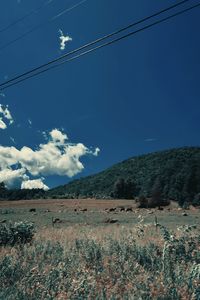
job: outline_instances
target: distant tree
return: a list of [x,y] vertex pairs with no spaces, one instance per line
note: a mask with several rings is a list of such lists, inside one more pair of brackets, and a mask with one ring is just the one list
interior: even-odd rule
[[134,198],[137,194],[138,193],[138,189],[135,183],[135,182],[130,179],[125,180],[122,178],[120,179],[118,179],[114,185],[114,190],[111,196],[118,199],[134,199]]
[[200,206],[200,193],[196,194],[191,204],[195,206]]
[[135,197],[138,193],[138,189],[134,181],[130,179],[128,179],[125,183],[125,189],[124,194],[125,192],[124,197],[126,199],[134,199]]
[[137,201],[138,203],[138,208],[148,208],[149,205],[148,198],[147,199],[144,195],[140,195]]
[[156,203],[155,204],[155,206],[161,206],[163,201],[162,194],[162,187],[161,180],[158,178],[157,177],[152,188],[151,197],[152,204]]
[[182,202],[187,202],[191,203],[197,194],[200,193],[200,166],[199,162],[195,161],[192,161],[190,168],[189,168],[187,176],[186,176],[182,192],[183,198]]
[[8,191],[6,187],[4,182],[1,182],[0,185],[0,199],[7,199],[8,193]]
[[117,180],[114,185],[114,190],[113,194],[114,198],[120,199],[121,197],[121,199],[124,198],[125,190],[125,182],[124,178],[121,178]]
[[2,190],[6,190],[5,183],[4,182],[0,182],[0,192]]

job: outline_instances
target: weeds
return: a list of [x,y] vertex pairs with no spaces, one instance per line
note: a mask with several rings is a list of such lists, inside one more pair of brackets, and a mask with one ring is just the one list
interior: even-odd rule
[[68,240],[60,242],[46,241],[37,239],[33,241],[31,245],[27,244],[22,247],[7,251],[0,260],[0,299],[28,299],[32,300],[41,299],[81,299],[97,299],[102,300],[113,299],[153,299],[164,300],[191,299],[196,300],[200,299],[200,238],[196,228],[182,228],[175,233],[162,226],[158,226],[157,230],[151,226],[142,226],[140,221],[139,230],[143,230],[143,235],[138,237],[138,227],[135,231],[131,229],[123,229],[117,238],[108,235],[100,240],[93,238],[89,229],[85,229],[84,237],[76,236],[69,244]]
[[34,235],[34,227],[32,223],[24,222],[16,222],[14,223],[4,224],[0,224],[0,246],[4,246],[8,245],[13,246],[16,244],[24,244],[32,241],[32,239]]

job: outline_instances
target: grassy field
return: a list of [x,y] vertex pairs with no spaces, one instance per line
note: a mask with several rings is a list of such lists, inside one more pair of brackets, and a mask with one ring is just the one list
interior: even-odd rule
[[[183,299],[200,300],[200,260],[199,209],[192,209],[185,211],[187,215],[173,203],[163,210],[151,209],[137,209],[135,202],[127,200],[103,200],[85,199],[83,200],[43,200],[8,202],[0,202],[0,221],[9,221],[16,222],[23,221],[34,222],[36,231],[32,242],[24,245],[8,246],[0,246],[0,300],[55,299],[100,299],[104,300],[111,299],[146,299],[171,300]],[[61,222],[53,224],[52,219],[58,218]],[[115,220],[115,223],[111,224],[109,220]],[[155,223],[155,216],[157,220],[157,227]],[[30,209],[36,210],[30,213]]]
[[[33,222],[38,229],[52,227],[52,218],[59,218],[62,222],[54,225],[60,228],[73,225],[90,226],[107,226],[108,219],[116,219],[118,225],[137,224],[139,215],[143,218],[145,224],[153,224],[156,216],[161,224],[176,229],[177,226],[188,224],[200,224],[199,215],[200,217],[199,209],[191,209],[187,212],[186,210],[187,216],[183,216],[184,210],[178,208],[177,204],[173,202],[170,206],[161,211],[156,209],[137,209],[136,204],[134,200],[100,200],[90,199],[76,200],[40,200],[4,201],[0,202],[0,222],[4,220],[19,221],[26,221]],[[126,211],[127,208],[131,208],[133,211]],[[35,212],[30,212],[30,209],[35,209]],[[123,207],[126,210],[120,211]],[[110,209],[114,209],[114,211],[109,211]],[[87,211],[81,211],[85,209]]]

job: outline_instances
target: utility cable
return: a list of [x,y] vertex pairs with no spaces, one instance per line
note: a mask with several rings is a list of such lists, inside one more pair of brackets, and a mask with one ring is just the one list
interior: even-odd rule
[[[169,16],[154,22],[141,28],[124,35],[118,38],[112,40],[106,43],[100,45],[88,50],[83,52],[68,59],[51,66],[52,62],[50,62],[47,64],[41,66],[16,77],[9,80],[1,84],[0,85],[0,90],[3,90],[17,84],[30,78],[34,77],[47,71],[57,67],[63,64],[71,61],[97,50],[109,45],[113,44],[117,42],[133,35],[140,32],[159,24],[164,22],[170,19],[189,11],[200,6],[200,3],[197,4],[192,6],[188,8],[184,9]],[[47,66],[50,65],[49,67],[45,69],[40,71],[40,69],[44,67],[42,66]],[[77,52],[77,49],[76,49],[72,51],[73,53]],[[35,71],[39,71],[37,73],[31,74]],[[29,75],[28,77],[22,78],[23,77],[27,75]],[[84,46],[83,45],[82,49],[86,47]],[[57,60],[53,60],[55,61],[58,62],[58,58]],[[94,42],[93,42],[89,44],[94,44]]]
[[[76,8],[88,0],[83,0],[70,7],[66,8],[59,13],[54,16],[50,18],[46,21],[39,24],[33,27],[29,30],[22,34],[16,38],[12,40],[1,46],[0,47],[0,51],[1,51],[18,41],[29,35],[35,31],[41,28],[46,26],[50,23],[54,21],[61,16],[66,13]],[[184,1],[188,1],[190,0],[186,0]],[[52,1],[54,0],[50,0]]]
[[52,2],[53,2],[53,0],[49,0],[47,1],[37,8],[32,10],[20,18],[12,22],[8,25],[1,29],[0,28],[0,33],[4,32],[9,29],[16,25],[17,24],[23,21],[32,15],[32,14],[37,13],[42,9],[48,5]]
[[65,58],[80,51],[85,49],[102,41],[120,33],[130,28],[146,21],[168,11],[177,7],[178,6],[190,1],[191,0],[183,0],[183,1],[168,7],[162,10],[144,18],[138,21],[132,23],[127,26],[124,27],[109,34],[95,40],[82,46],[71,51],[51,61],[40,66],[32,69],[7,81],[0,85],[7,84],[18,79],[47,66],[52,64]]

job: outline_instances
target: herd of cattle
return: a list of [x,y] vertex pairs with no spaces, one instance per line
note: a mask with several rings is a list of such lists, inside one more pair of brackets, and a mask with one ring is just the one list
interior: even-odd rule
[[[116,207],[106,208],[104,211],[108,213],[111,212],[132,212],[134,211],[132,207],[129,207],[120,206]],[[86,208],[82,208],[78,207],[73,209],[75,213],[76,212],[86,212],[89,210]],[[36,213],[36,208],[32,208],[28,210],[30,211],[28,212]],[[48,209],[46,210],[44,211],[46,212],[52,212]],[[63,211],[58,211],[61,212]]]
[[[117,206],[119,207],[113,207],[104,209],[104,212],[106,213],[110,213],[127,212],[133,212],[133,208],[131,207]],[[64,221],[57,217],[56,218],[52,217],[52,225],[56,224],[63,223],[63,222]],[[77,207],[72,210],[77,213],[82,212],[87,212],[88,210],[87,208],[83,208]],[[117,219],[109,218],[105,220],[105,223],[111,223],[109,224],[116,223],[119,221]],[[31,208],[30,207],[29,212],[36,214],[36,208]],[[45,213],[52,212],[49,209],[47,209],[46,208]],[[62,212],[61,210],[57,212]]]

